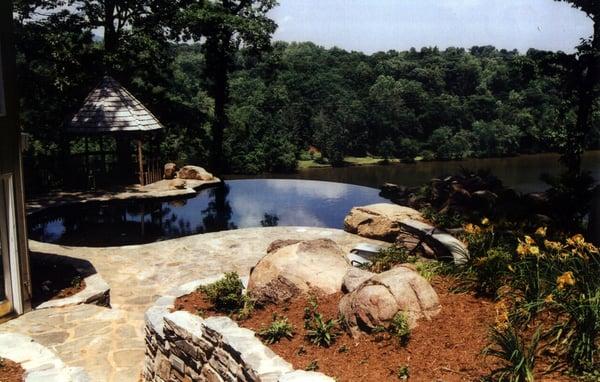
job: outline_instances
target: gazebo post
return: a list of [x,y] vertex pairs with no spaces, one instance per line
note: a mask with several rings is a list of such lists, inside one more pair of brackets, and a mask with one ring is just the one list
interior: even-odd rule
[[90,181],[89,177],[90,173],[89,164],[89,152],[88,141],[88,137],[86,134],[84,137],[85,157],[84,161],[85,165],[85,177],[86,187],[87,189],[90,185]]
[[138,137],[137,144],[137,150],[139,166],[139,174],[140,186],[144,186],[143,156],[142,149],[142,139]]

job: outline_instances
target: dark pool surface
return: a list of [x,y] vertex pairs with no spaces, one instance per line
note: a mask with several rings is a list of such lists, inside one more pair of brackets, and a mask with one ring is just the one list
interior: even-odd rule
[[192,198],[163,201],[152,201],[144,200],[84,205],[72,205],[38,213],[29,217],[29,235],[32,240],[79,246],[115,246],[146,243],[200,233],[240,228],[268,226],[309,226],[342,228],[345,215],[354,206],[388,201],[378,196],[378,189],[340,183],[318,181],[282,179],[228,180],[225,186],[205,189]]

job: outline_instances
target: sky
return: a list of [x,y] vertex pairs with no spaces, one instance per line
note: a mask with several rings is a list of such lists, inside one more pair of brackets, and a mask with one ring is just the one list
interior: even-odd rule
[[280,5],[271,11],[270,15],[279,26],[273,40],[292,41],[311,41],[319,45],[373,53],[377,51],[402,50],[427,46],[436,46],[442,49],[451,46],[468,48],[475,45],[493,45],[499,48],[516,49],[524,53],[530,48],[556,51],[573,52],[580,39],[592,35],[592,23],[584,13],[572,8],[566,3],[549,0],[279,0]]

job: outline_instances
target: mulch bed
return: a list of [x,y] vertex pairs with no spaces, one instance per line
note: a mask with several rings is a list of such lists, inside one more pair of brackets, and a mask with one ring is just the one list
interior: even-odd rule
[[[499,364],[494,358],[481,356],[481,351],[488,343],[489,326],[494,324],[495,308],[492,301],[480,298],[470,293],[453,293],[448,291],[452,280],[436,276],[431,284],[438,294],[442,308],[441,312],[430,321],[420,320],[418,325],[412,332],[408,344],[404,347],[400,346],[397,340],[386,334],[365,335],[355,339],[342,331],[330,348],[318,347],[304,338],[304,308],[309,306],[309,297],[299,296],[285,304],[271,305],[255,310],[250,318],[240,321],[239,325],[257,332],[271,324],[274,315],[287,317],[295,330],[295,336],[267,346],[299,370],[311,367],[340,381],[379,381],[400,380],[398,373],[401,367],[407,366],[411,381],[476,381],[489,374]],[[205,316],[219,315],[205,299],[200,291],[176,299],[175,310],[183,310]],[[318,297],[318,311],[326,319],[338,317],[338,303],[342,294]],[[546,381],[559,380],[545,377]]]
[[20,365],[8,359],[0,358],[0,382],[22,382],[24,379],[24,375],[25,371]]
[[85,283],[83,275],[80,274],[74,266],[67,264],[40,261],[37,257],[32,256],[31,266],[32,284],[32,289],[33,293],[32,300],[32,304],[34,307],[46,301],[69,297],[85,289]]

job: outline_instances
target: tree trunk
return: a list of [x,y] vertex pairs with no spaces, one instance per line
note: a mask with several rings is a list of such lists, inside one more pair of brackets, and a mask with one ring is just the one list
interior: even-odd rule
[[592,38],[591,52],[585,53],[581,56],[582,65],[578,93],[579,101],[578,99],[577,121],[574,129],[568,132],[566,147],[562,159],[571,174],[578,174],[581,169],[581,159],[585,146],[585,140],[590,128],[590,119],[596,95],[596,87],[599,81],[600,69],[600,24],[594,21],[594,34]]
[[215,106],[215,111],[214,120],[212,128],[211,161],[211,171],[219,175],[224,170],[223,149],[223,141],[224,131],[227,126],[226,106],[228,101],[228,86],[229,54],[228,49],[231,37],[231,33],[225,32],[215,37],[213,41],[206,43],[209,44],[208,51],[209,61],[212,67],[213,81],[212,94],[214,98]]
[[115,26],[115,18],[116,0],[104,0],[104,50],[105,70],[107,74],[112,74],[114,55],[117,49],[118,43],[118,38]]

